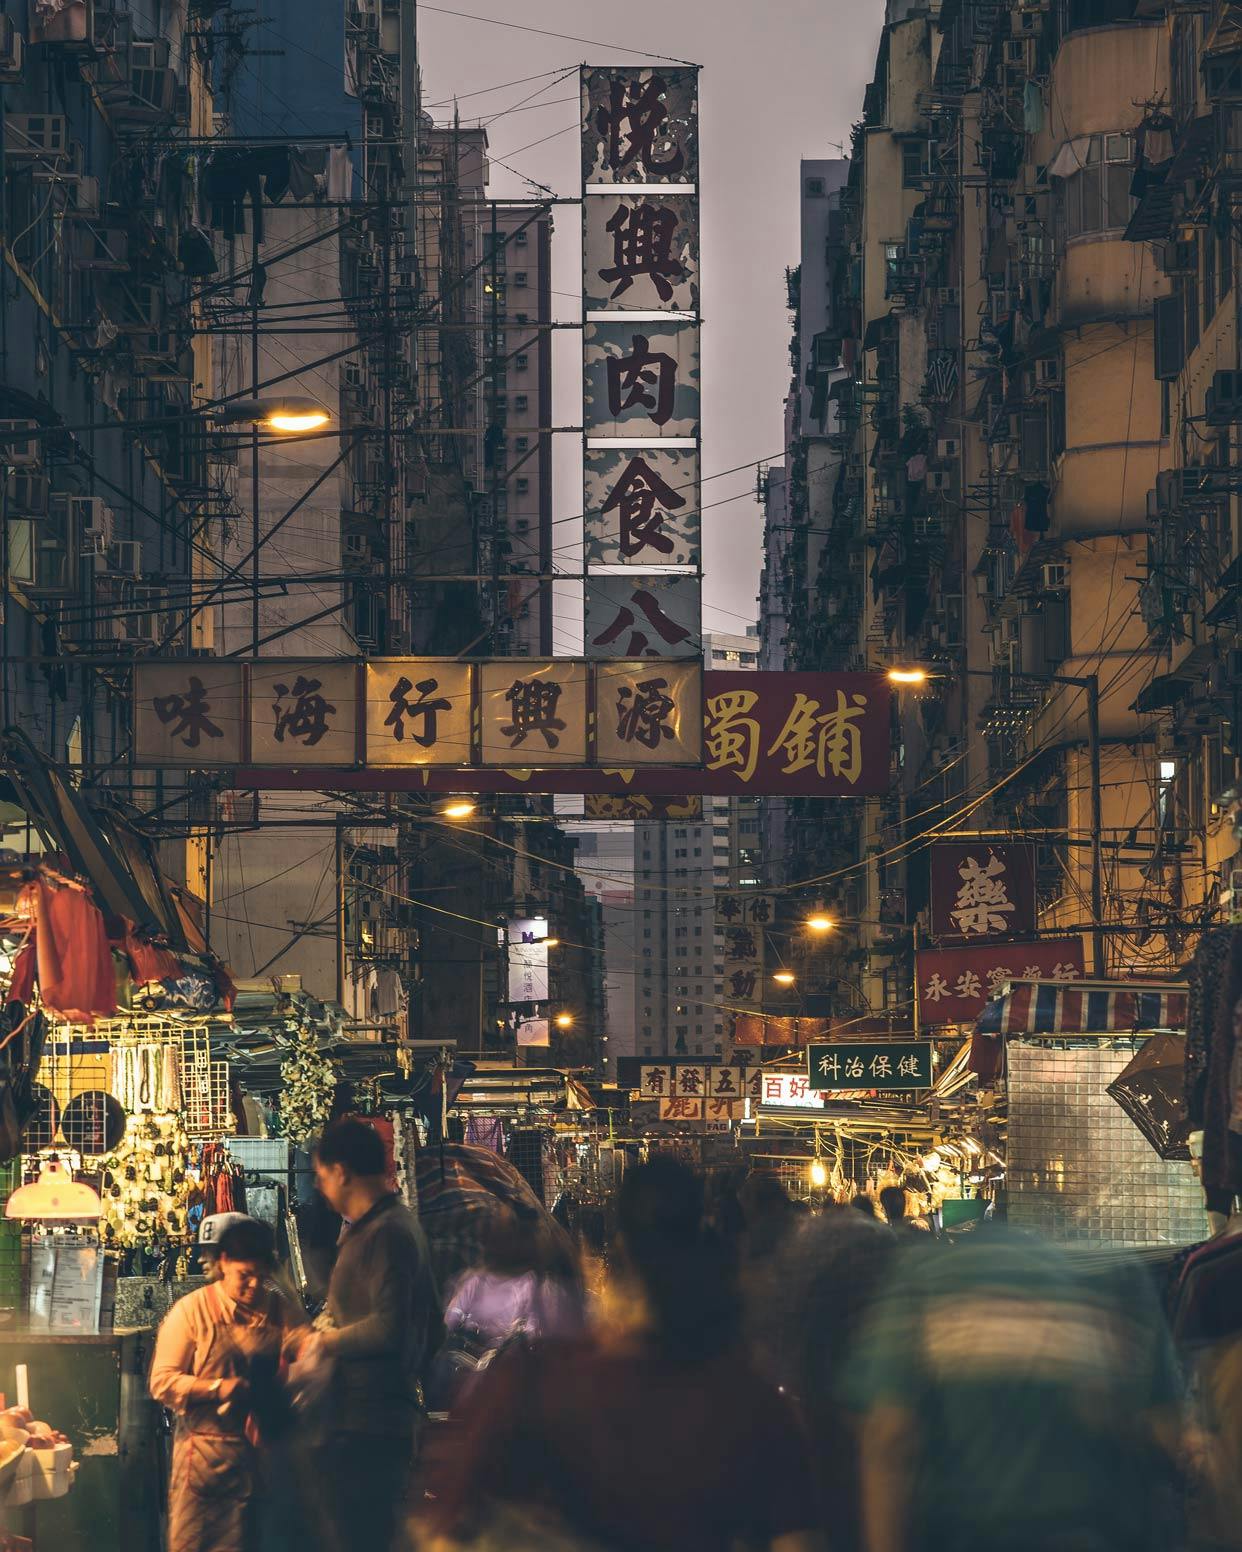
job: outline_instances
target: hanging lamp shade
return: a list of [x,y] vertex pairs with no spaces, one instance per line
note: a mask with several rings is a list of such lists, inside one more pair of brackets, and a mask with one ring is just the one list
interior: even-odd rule
[[102,1202],[97,1192],[86,1183],[74,1181],[71,1172],[55,1158],[44,1163],[38,1180],[20,1187],[10,1196],[5,1209],[5,1218],[26,1221],[62,1222],[91,1222],[102,1215]]

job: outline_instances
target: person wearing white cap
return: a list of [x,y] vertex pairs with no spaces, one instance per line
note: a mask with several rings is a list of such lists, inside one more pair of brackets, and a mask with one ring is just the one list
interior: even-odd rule
[[230,1211],[205,1216],[201,1219],[197,1237],[197,1243],[200,1267],[208,1282],[214,1282],[220,1276],[218,1243],[221,1237],[233,1224],[253,1221],[247,1214]]

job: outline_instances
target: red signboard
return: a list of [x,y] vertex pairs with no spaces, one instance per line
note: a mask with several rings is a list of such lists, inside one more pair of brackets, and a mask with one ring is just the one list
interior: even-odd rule
[[987,840],[941,841],[931,847],[931,936],[938,941],[974,941],[999,937],[1013,938],[1031,933],[1036,925],[1036,894],[1034,848],[1028,844],[994,843]]
[[987,1002],[1006,980],[1036,978],[1067,981],[1084,976],[1084,957],[1081,936],[1036,941],[1003,942],[921,950],[916,953],[916,970],[920,1024],[924,1027],[952,1023],[972,1023],[978,1018]]
[[225,784],[240,788],[496,793],[645,794],[872,796],[886,792],[890,784],[890,688],[884,675],[729,671],[703,673],[704,739],[702,767],[663,768],[654,764],[632,768],[448,769],[423,766],[394,769],[300,769],[292,767],[240,768],[226,774]]
[[787,1047],[804,1046],[811,1042],[825,1039],[829,1026],[826,1020],[808,1018],[752,1013],[738,1013],[734,1015],[731,1035],[734,1047],[768,1046]]

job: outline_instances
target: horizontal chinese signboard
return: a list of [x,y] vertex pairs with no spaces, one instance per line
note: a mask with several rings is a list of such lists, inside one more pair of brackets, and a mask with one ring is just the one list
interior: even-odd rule
[[[439,739],[441,712],[428,703],[451,698],[424,686],[437,679],[427,660],[415,660],[388,685],[390,711],[381,719],[375,706],[376,736],[383,735],[380,758],[371,758],[369,742],[353,763],[370,767],[358,772],[317,755],[320,722],[331,725],[342,704],[304,684],[304,703],[286,734],[289,751],[281,765],[262,766],[241,752],[244,746],[242,664],[207,659],[137,667],[137,762],[201,767],[234,766],[232,786],[255,788],[330,787],[341,790],[422,790],[437,792],[859,797],[883,794],[890,786],[890,689],[882,675],[719,671],[699,672],[696,660],[633,663],[603,659],[590,665],[595,707],[592,762],[585,766],[544,766],[538,755],[550,736],[571,737],[570,716],[560,716],[561,696],[553,703],[543,665],[508,659],[517,705],[498,692],[489,711],[494,734],[509,741],[511,751],[500,764],[463,770],[427,760],[421,738]],[[701,746],[691,729],[702,683]],[[250,718],[275,715],[271,700],[257,708],[251,695]],[[392,746],[413,747],[412,757],[397,769]],[[318,681],[317,665],[300,665],[304,680]],[[410,685],[398,695],[403,711],[390,699],[403,679]],[[322,694],[334,712],[311,699]]]
[[730,1065],[708,1064],[689,1062],[642,1064],[639,1069],[639,1093],[643,1099],[662,1099],[666,1097],[728,1099],[758,1098],[762,1069]]
[[812,1088],[819,1091],[863,1091],[875,1088],[889,1091],[927,1089],[933,1084],[932,1041],[889,1042],[838,1042],[808,1046],[808,1079]]
[[825,1103],[822,1093],[818,1092],[807,1076],[799,1073],[773,1073],[763,1072],[761,1076],[760,1101],[761,1106],[802,1109],[822,1109]]
[[931,907],[931,936],[938,941],[973,940],[998,937],[1017,938],[1033,931],[1036,925],[1036,890],[1034,848],[1028,844],[994,844],[985,840],[938,842],[930,848]]
[[739,1120],[745,1117],[745,1102],[723,1098],[711,1099],[677,1097],[659,1100],[659,1120],[664,1121],[724,1121]]
[[315,775],[321,782],[327,769],[358,765],[403,772],[488,765],[515,771],[529,766],[622,767],[698,765],[702,751],[701,668],[697,660],[632,662],[618,659],[592,664],[577,660],[464,662],[456,659],[386,658],[367,661],[187,660],[141,663],[134,670],[134,759],[140,765],[203,767],[248,765]]
[[[640,795],[586,794],[584,800],[583,818],[594,820],[631,820],[640,822],[697,820],[703,816],[702,797],[694,795],[652,796]],[[557,815],[562,820],[569,816]]]
[[[732,1021],[731,1039],[735,1047],[771,1046],[776,1047],[804,1046],[827,1035],[829,1026],[825,1019],[742,1012],[737,1012]],[[729,978],[726,967],[725,986],[727,996],[729,988]]]
[[1060,980],[1078,979],[1084,975],[1084,957],[1081,936],[1035,941],[964,945],[960,947],[920,950],[915,954],[920,1024],[924,1027],[952,1023],[972,1023],[979,1017],[990,997],[997,994],[1004,983],[1013,978]]

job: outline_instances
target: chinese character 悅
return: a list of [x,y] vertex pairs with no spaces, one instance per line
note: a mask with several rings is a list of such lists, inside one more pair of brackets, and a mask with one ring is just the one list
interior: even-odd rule
[[[445,697],[432,698],[439,686],[437,679],[429,678],[415,684],[403,675],[398,679],[389,695],[392,706],[383,726],[393,728],[393,736],[399,743],[405,739],[406,719],[423,724],[420,732],[411,731],[411,740],[425,749],[434,745],[437,737],[437,721],[439,713],[451,711],[452,703]],[[410,690],[418,691],[417,700],[408,699]]]
[[211,706],[206,689],[200,677],[189,675],[186,693],[153,698],[153,710],[163,725],[176,724],[171,727],[170,737],[181,740],[187,748],[196,749],[204,736],[214,739],[223,737],[223,730],[210,720]]
[[707,704],[706,750],[709,770],[738,769],[741,780],[749,782],[754,775],[759,754],[760,723],[749,715],[759,700],[757,691],[741,689],[728,692],[709,698]]
[[650,750],[658,749],[663,739],[671,739],[676,735],[667,718],[675,709],[675,702],[668,694],[668,681],[662,678],[653,678],[632,686],[624,685],[619,688],[617,698],[617,736],[622,742],[639,744]]
[[861,728],[856,724],[866,714],[867,696],[856,693],[849,695],[837,690],[835,710],[821,712],[819,702],[799,691],[784,725],[768,751],[769,756],[781,751],[785,758],[784,774],[791,775],[812,767],[821,778],[830,773],[856,783],[862,772]]
[[[612,623],[592,639],[592,646],[607,646],[619,640],[625,631],[632,631],[621,655],[625,657],[658,656],[660,652],[651,650],[649,637],[641,626],[637,625],[634,609],[621,604]],[[667,645],[673,646],[690,639],[691,632],[664,613],[653,594],[646,589],[636,588],[631,595],[632,602]]]
[[646,547],[665,555],[673,554],[675,544],[663,531],[664,518],[670,512],[686,506],[687,500],[660,478],[641,457],[635,456],[629,462],[600,509],[603,515],[617,509],[620,523],[619,549],[623,557],[634,558]]
[[683,169],[685,161],[683,150],[672,142],[668,133],[669,117],[666,101],[667,84],[661,75],[654,73],[646,81],[618,76],[611,79],[608,103],[597,108],[594,127],[605,140],[605,163],[615,174],[633,166],[646,173],[674,177]]
[[515,679],[504,697],[511,707],[511,719],[509,724],[500,728],[501,734],[509,739],[511,748],[519,748],[532,732],[542,735],[547,749],[555,749],[559,743],[559,733],[565,731],[566,723],[555,714],[564,689],[561,684],[536,678],[527,680]]
[[276,683],[274,687],[276,698],[273,703],[274,725],[274,738],[282,743],[287,735],[309,747],[316,745],[329,731],[327,717],[338,709],[321,694],[322,682],[298,674],[291,687],[283,683]]
[[949,915],[964,936],[1004,932],[1009,925],[1005,918],[1017,908],[1009,898],[1005,881],[1001,876],[1006,871],[1004,862],[992,853],[983,867],[975,857],[968,857],[958,869],[962,884],[957,893],[955,905]]
[[835,1081],[840,1077],[840,1057],[835,1053],[828,1053],[821,1057],[818,1064],[820,1075],[826,1078],[830,1078]]
[[678,361],[666,353],[651,350],[648,337],[637,333],[631,336],[631,351],[628,355],[610,356],[605,364],[609,410],[614,419],[635,407],[645,410],[652,423],[658,426],[666,423],[673,414]]
[[673,247],[678,225],[678,213],[666,206],[656,206],[645,200],[635,206],[621,203],[605,226],[613,242],[613,264],[598,272],[599,278],[613,285],[610,299],[615,300],[631,288],[636,276],[649,276],[660,299],[668,303],[673,295],[672,281],[680,281],[685,273],[684,266],[674,253]]

